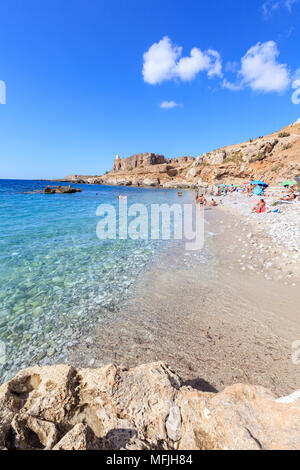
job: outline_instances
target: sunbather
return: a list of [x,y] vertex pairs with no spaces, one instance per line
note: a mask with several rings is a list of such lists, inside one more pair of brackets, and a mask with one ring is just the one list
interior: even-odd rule
[[264,200],[265,199],[261,199],[252,209],[251,213],[255,213],[253,212],[260,213],[264,213],[266,210],[266,204]]
[[285,201],[293,201],[297,198],[296,197],[293,191],[292,191],[290,192],[289,193],[289,194],[281,198],[280,199],[280,200]]
[[198,200],[198,203],[201,205],[207,205],[207,201],[204,196],[205,195],[201,194]]

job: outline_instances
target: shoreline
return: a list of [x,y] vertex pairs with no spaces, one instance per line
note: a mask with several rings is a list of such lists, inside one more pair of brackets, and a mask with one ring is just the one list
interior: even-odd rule
[[[249,242],[243,220],[239,217],[229,215],[224,209],[208,211],[209,217],[207,244],[203,252],[192,254],[185,254],[180,243],[169,245],[161,252],[156,260],[136,283],[129,298],[112,317],[82,339],[76,351],[69,351],[69,362],[78,367],[99,367],[111,363],[117,363],[129,368],[159,360],[164,361],[180,374],[186,382],[204,391],[221,391],[224,387],[241,382],[264,386],[279,395],[289,394],[300,387],[300,367],[292,364],[292,343],[300,338],[300,324],[296,302],[299,279],[295,277],[292,285],[270,275],[274,267],[268,266],[265,260],[261,260],[261,268],[243,269],[242,253]],[[252,264],[260,256],[259,252],[253,257]]]
[[[186,450],[299,448],[300,367],[292,363],[292,343],[300,338],[300,321],[297,306],[297,294],[300,284],[299,276],[295,273],[291,279],[281,266],[279,279],[276,258],[270,266],[270,257],[274,257],[274,243],[267,229],[268,220],[240,213],[242,207],[223,203],[218,208],[205,208],[206,233],[204,250],[186,253],[183,242],[170,242],[159,250],[130,289],[129,294],[117,311],[109,312],[95,328],[91,322],[89,330],[82,333],[77,342],[69,347],[63,361],[51,360],[19,372],[16,377],[0,386],[1,417],[0,434],[0,449],[60,450],[79,449],[118,450]],[[288,263],[290,259],[280,256],[282,247],[277,246],[277,258]],[[297,257],[294,267],[299,265]]]
[[[160,360],[170,364],[185,380],[210,391],[219,390],[234,383],[246,381],[254,385],[261,385],[281,395],[287,394],[300,387],[297,368],[291,363],[292,343],[300,339],[300,325],[297,309],[297,292],[299,288],[299,257],[293,259],[293,253],[282,256],[282,246],[275,246],[266,229],[269,215],[255,216],[245,215],[240,194],[235,204],[235,196],[227,196],[218,208],[206,208],[206,244],[203,251],[195,253],[185,252],[181,242],[169,242],[145,268],[130,290],[128,296],[112,311],[103,312],[99,310],[99,322],[88,321],[73,341],[69,338],[63,341],[64,354],[54,354],[55,345],[51,346],[51,356],[40,360],[41,365],[69,362],[78,367],[99,367],[114,362],[129,367]],[[247,209],[254,204],[253,199],[247,199]],[[256,354],[256,361],[247,357]],[[278,262],[284,261],[284,266],[279,266]]]

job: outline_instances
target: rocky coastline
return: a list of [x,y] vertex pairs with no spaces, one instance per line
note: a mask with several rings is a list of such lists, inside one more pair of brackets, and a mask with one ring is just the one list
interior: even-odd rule
[[[176,372],[161,361],[130,369],[112,364],[96,369],[80,369],[68,365],[36,366],[21,371],[12,379],[0,387],[0,450],[247,450],[295,450],[300,448],[300,391],[282,399],[261,386],[235,384],[218,393],[204,391],[186,385]],[[100,176],[69,175],[63,181],[74,184],[95,184],[173,189],[207,189],[221,183],[240,183],[248,179],[264,179],[273,184],[300,173],[300,121],[268,137],[260,137],[243,144],[226,147],[198,157],[181,157],[177,159],[167,159],[163,156],[150,153],[136,155],[123,159],[117,157],[110,172]],[[242,247],[238,263],[241,272],[260,272],[267,280],[280,282],[297,288],[299,279],[299,207],[292,204],[283,205],[277,213],[271,210],[259,215],[250,215],[249,204],[256,202],[247,196],[233,194],[222,198],[221,210],[231,211],[241,218],[236,224],[238,241]],[[233,248],[227,247],[229,253],[237,248],[233,241]]]
[[264,388],[238,384],[232,386],[219,393],[207,393],[182,384],[180,377],[165,364],[159,362],[127,369],[112,364],[98,369],[78,369],[65,365],[42,367],[36,366],[19,372],[17,376],[0,387],[0,449],[5,450],[179,450],[257,450],[300,449],[300,393],[296,392],[288,397],[278,398]]
[[228,146],[196,157],[192,156],[184,156],[177,158],[169,159],[164,156],[151,153],[146,153],[134,155],[127,158],[121,158],[117,155],[114,161],[112,170],[102,175],[89,176],[85,175],[69,175],[63,180],[67,182],[85,184],[98,184],[118,186],[149,187],[171,189],[183,189],[208,188],[221,183],[240,183],[248,179],[263,179],[271,183],[275,183],[291,177],[300,173],[300,122],[297,121],[289,126],[268,136],[251,139],[247,142]]

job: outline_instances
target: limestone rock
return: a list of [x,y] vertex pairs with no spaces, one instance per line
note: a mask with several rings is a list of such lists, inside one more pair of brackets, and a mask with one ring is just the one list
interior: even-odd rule
[[142,185],[152,187],[159,186],[160,182],[161,181],[157,178],[146,178],[142,181]]
[[31,416],[28,416],[26,422],[27,428],[37,435],[39,441],[45,449],[50,449],[56,444],[59,439],[59,435],[60,435],[59,431],[54,423],[47,421],[41,420]]
[[177,176],[179,174],[180,170],[176,168],[169,167],[167,170],[167,172],[168,176],[173,177]]
[[10,450],[27,450],[48,449],[52,449],[53,447],[59,439],[59,432],[54,423],[42,420],[29,415],[20,413],[13,418],[11,425],[7,433],[5,442]]
[[201,174],[201,169],[198,165],[198,167],[194,167],[189,170],[186,176],[188,178],[193,178]]
[[113,165],[113,171],[120,171],[124,170],[127,171],[136,168],[140,166],[146,166],[155,165],[159,164],[166,163],[166,158],[162,155],[157,155],[153,153],[146,153],[134,155],[130,157],[121,159],[120,158],[116,158]]
[[298,449],[300,444],[300,409],[296,406],[277,403],[275,397],[269,392],[261,387],[257,387],[239,384],[229,387],[222,392],[215,395],[190,391],[181,390],[176,402],[181,409],[183,423],[182,436],[179,449],[184,449],[192,445],[192,449],[215,450],[230,449],[239,450],[257,450]]
[[54,446],[53,450],[101,450],[101,445],[100,440],[98,440],[91,429],[87,425],[81,424],[77,424]]
[[206,182],[201,179],[200,178],[197,182],[197,186],[200,188],[205,188],[205,189],[210,187],[209,183]]
[[300,171],[300,124],[296,122],[280,131],[264,137],[259,137],[240,144],[230,145],[218,150],[200,155],[196,158],[185,156],[166,160],[164,156],[153,153],[145,153],[132,156],[128,158],[116,158],[112,170],[101,176],[70,175],[64,180],[76,183],[134,186],[142,186],[172,188],[193,188],[197,186],[196,179],[200,179],[205,183],[212,185],[223,183],[240,183],[247,179],[263,179],[270,183],[276,184],[298,175]]
[[180,408],[177,406],[170,408],[170,412],[166,422],[166,428],[168,436],[172,441],[176,442],[180,440],[181,438],[181,421],[182,423]]
[[226,158],[226,151],[224,150],[220,150],[222,151],[217,151],[207,154],[206,155],[203,159],[203,162],[206,163],[213,165],[215,165],[222,164]]
[[108,185],[117,185],[118,183],[118,179],[115,177],[108,177],[107,179],[106,177],[105,183]]
[[190,156],[182,156],[177,158],[171,159],[168,160],[168,163],[177,163],[182,165],[183,164],[191,164],[195,162],[195,158]]
[[258,139],[258,140],[254,142],[249,144],[243,151],[243,161],[248,162],[255,159],[259,158],[261,159],[265,158],[268,154],[270,154],[278,142],[278,139],[272,138],[268,139]]
[[142,183],[141,179],[139,178],[132,178],[132,185],[135,186],[140,186]]
[[178,187],[178,182],[176,181],[166,181],[161,184],[163,188],[168,189],[174,189]]
[[300,449],[300,409],[299,392],[283,399],[279,399],[263,388],[249,385],[234,385],[219,393],[206,393],[182,386],[180,378],[165,364],[160,362],[127,369],[111,365],[96,369],[77,369],[64,365],[45,367],[36,366],[20,372],[16,377],[0,387],[0,449],[25,449],[30,450],[53,449],[57,450],[104,449],[112,450],[125,449],[135,450],[150,449],[166,450],[177,448],[181,450],[204,449]]

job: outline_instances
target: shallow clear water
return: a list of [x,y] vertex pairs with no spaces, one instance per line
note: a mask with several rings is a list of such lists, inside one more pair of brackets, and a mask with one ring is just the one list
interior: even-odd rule
[[[49,363],[61,354],[65,345],[78,341],[83,330],[101,323],[108,313],[116,311],[136,279],[165,242],[146,240],[99,240],[96,235],[96,228],[100,218],[96,216],[97,207],[102,203],[113,204],[117,209],[119,193],[128,195],[128,203],[171,203],[178,202],[177,191],[169,191],[134,188],[123,188],[82,185],[83,193],[58,195],[28,194],[24,192],[44,188],[49,182],[0,180],[0,340],[7,350],[0,366],[0,382],[12,377],[20,368],[29,366],[38,362],[42,364]],[[182,201],[190,200],[191,195],[187,192]]]

